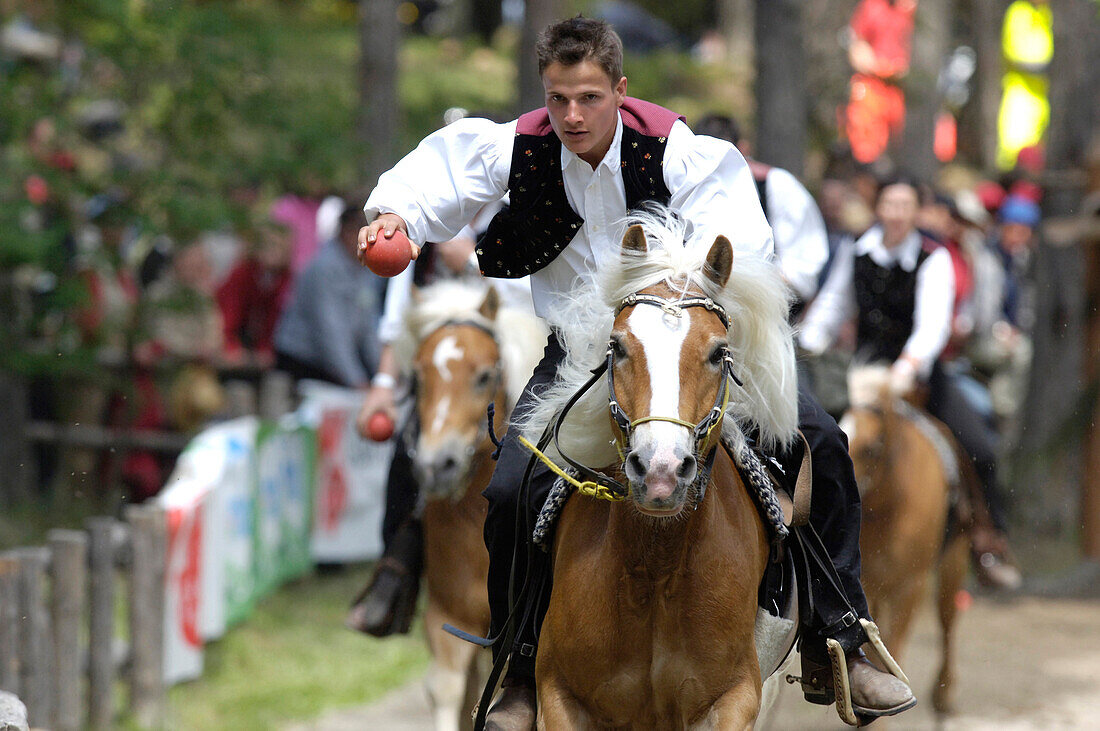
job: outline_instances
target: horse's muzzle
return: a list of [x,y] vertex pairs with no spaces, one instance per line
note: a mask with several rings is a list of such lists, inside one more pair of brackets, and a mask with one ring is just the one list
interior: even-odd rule
[[627,457],[625,468],[635,503],[643,511],[658,514],[673,514],[682,509],[687,492],[697,476],[698,464],[696,457],[681,446],[655,448],[651,443],[640,445],[631,451]]
[[426,496],[437,498],[451,496],[461,488],[470,467],[470,459],[469,450],[464,445],[450,441],[435,449],[418,449],[418,454],[413,466],[416,479]]

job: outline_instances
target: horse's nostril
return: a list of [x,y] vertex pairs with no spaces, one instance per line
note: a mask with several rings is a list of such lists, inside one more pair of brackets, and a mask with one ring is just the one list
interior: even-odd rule
[[697,467],[697,462],[694,456],[689,455],[683,459],[677,471],[677,477],[681,480],[689,480],[694,479]]
[[626,468],[627,477],[636,482],[645,476],[646,470],[643,460],[635,453],[632,453],[627,457]]

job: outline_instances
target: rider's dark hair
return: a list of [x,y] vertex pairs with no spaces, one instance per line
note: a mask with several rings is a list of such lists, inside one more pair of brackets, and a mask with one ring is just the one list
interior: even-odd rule
[[540,33],[535,46],[540,76],[553,62],[568,67],[589,60],[600,66],[608,76],[613,87],[622,77],[622,42],[618,35],[607,22],[578,16],[551,24]]
[[736,146],[741,141],[741,133],[739,124],[730,116],[718,114],[708,114],[700,119],[694,127],[694,133],[725,140]]
[[889,187],[897,185],[903,185],[912,188],[918,200],[922,199],[923,184],[917,177],[905,172],[899,172],[880,179],[875,198],[876,206],[884,190]]

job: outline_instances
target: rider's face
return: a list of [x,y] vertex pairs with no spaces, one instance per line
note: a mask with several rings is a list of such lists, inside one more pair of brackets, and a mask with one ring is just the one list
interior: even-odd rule
[[899,244],[915,228],[919,202],[917,191],[908,184],[901,183],[886,186],[880,193],[876,207],[876,213],[884,232],[884,242],[888,247]]
[[606,154],[614,137],[618,118],[618,109],[625,97],[627,82],[625,75],[614,84],[605,71],[595,62],[586,60],[570,66],[552,62],[543,72],[542,79],[552,128],[565,146],[594,168]]

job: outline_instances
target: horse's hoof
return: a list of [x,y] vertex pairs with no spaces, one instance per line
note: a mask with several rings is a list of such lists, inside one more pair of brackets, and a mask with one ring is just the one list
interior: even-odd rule
[[937,714],[944,715],[950,714],[953,709],[953,704],[951,698],[952,694],[950,688],[942,684],[937,684],[933,692],[933,707]]

